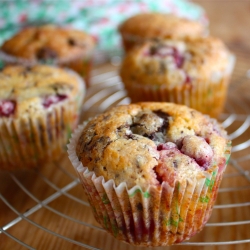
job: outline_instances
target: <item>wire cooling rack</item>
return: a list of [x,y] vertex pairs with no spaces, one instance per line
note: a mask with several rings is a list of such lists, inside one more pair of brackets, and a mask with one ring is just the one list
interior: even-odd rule
[[[118,241],[104,231],[95,221],[86,198],[66,154],[59,161],[38,169],[30,171],[0,172],[0,249],[106,249],[125,250],[141,249]],[[200,247],[214,247],[223,246],[229,249],[237,244],[237,249],[248,249],[250,241],[250,145],[250,99],[249,95],[250,87],[250,65],[246,50],[232,46],[232,51],[237,55],[237,63],[229,90],[225,112],[221,115],[220,120],[228,132],[233,142],[232,156],[222,182],[212,216],[203,231],[189,241],[170,248],[173,249],[200,249]],[[104,111],[113,105],[126,104],[130,102],[119,79],[116,66],[107,65],[99,67],[93,71],[92,85],[87,94],[85,103],[82,110],[82,120]],[[159,249],[169,249],[168,247],[160,247]]]

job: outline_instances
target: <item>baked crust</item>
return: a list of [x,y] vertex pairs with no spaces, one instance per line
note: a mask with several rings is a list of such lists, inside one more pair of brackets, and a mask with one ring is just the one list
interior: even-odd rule
[[111,110],[99,115],[87,123],[80,136],[76,148],[76,154],[79,160],[85,166],[97,176],[103,176],[106,181],[113,179],[116,185],[126,182],[128,188],[138,185],[143,188],[149,185],[160,185],[162,181],[166,181],[173,186],[176,180],[188,179],[192,182],[193,179],[205,178],[205,172],[209,172],[215,164],[224,169],[226,160],[225,151],[227,147],[228,141],[225,130],[213,119],[183,105],[178,105],[171,103],[151,103],[140,103],[112,108]]
[[20,58],[32,60],[44,60],[55,59],[59,60],[64,59],[69,59],[77,57],[81,57],[89,54],[93,50],[95,43],[93,38],[89,35],[82,31],[64,28],[53,25],[46,25],[44,26],[32,27],[28,27],[22,30],[11,38],[3,43],[1,50],[7,54]]
[[83,83],[77,75],[71,71],[51,66],[43,65],[38,65],[33,67],[15,66],[6,66],[0,73],[0,104],[4,105],[4,102],[11,102],[15,104],[15,109],[10,116],[15,118],[35,116],[39,116],[45,112],[45,109],[49,109],[51,104],[66,100],[75,100],[79,95],[82,96],[84,91],[83,87]]
[[153,38],[160,38],[158,39],[173,37],[195,37],[202,36],[207,34],[207,27],[196,21],[191,20],[184,18],[179,17],[171,14],[155,13],[143,13],[134,16],[128,19],[120,25],[119,30],[121,34],[129,36],[134,36],[140,38],[152,39]]
[[[205,81],[216,82],[229,73],[229,66],[232,64],[231,59],[232,55],[224,44],[220,39],[213,37],[209,37],[190,39],[169,39],[157,42],[149,42],[130,51],[125,57],[122,64],[120,74],[125,86],[136,84],[156,87],[163,86],[170,89],[177,86],[181,86],[186,83],[189,83],[187,85],[195,87],[195,85],[201,81]],[[181,63],[176,62],[176,60],[181,60]],[[168,54],[167,49],[171,51]],[[151,53],[154,49],[155,53]],[[176,59],[177,55],[180,59]]]

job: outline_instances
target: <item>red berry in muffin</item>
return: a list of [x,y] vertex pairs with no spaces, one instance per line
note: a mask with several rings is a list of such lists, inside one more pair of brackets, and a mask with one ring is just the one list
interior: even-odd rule
[[16,102],[11,100],[3,100],[1,101],[0,99],[0,117],[9,117],[9,116],[14,114],[16,106]]

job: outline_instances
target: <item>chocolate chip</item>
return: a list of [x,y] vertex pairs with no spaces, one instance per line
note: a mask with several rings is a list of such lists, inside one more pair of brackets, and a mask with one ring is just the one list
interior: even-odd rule
[[178,168],[178,164],[176,160],[173,161],[174,168],[178,169],[176,168]]
[[149,55],[153,56],[153,55],[157,54],[158,48],[155,46],[151,46],[153,47],[150,47]]
[[97,156],[94,160],[95,164],[96,163],[101,160],[100,159],[99,156],[98,158]]
[[[118,132],[120,132],[124,129],[130,128],[129,127],[129,125],[127,124],[126,124],[119,126],[117,129]],[[104,118],[105,120],[105,117]]]
[[154,113],[161,118],[165,120],[168,120],[169,116],[170,115],[166,113],[161,110],[156,110],[152,112]]
[[71,86],[67,86],[69,85],[65,82],[56,82],[52,84],[51,83],[51,87],[54,91],[55,89],[55,92],[59,92],[58,94],[61,92],[59,91],[64,92],[64,90],[68,89],[72,90],[74,88]]
[[129,134],[125,136],[127,139],[131,139],[134,140],[139,139],[133,134]]
[[157,132],[160,132],[165,133],[167,129],[169,126],[169,114],[166,113],[160,110],[158,110],[154,111],[155,114],[164,120],[163,125],[159,128]]
[[36,55],[37,59],[42,60],[55,59],[57,56],[57,52],[52,49],[48,47],[46,47],[39,49],[36,53]]
[[148,135],[144,134],[144,136],[149,138],[150,139],[154,141],[155,139],[156,141],[156,133],[155,132],[153,133]]
[[103,120],[108,120],[110,117],[110,115],[104,115],[103,118]]
[[110,138],[111,137],[104,136],[99,138],[95,140],[95,133],[88,142],[83,144],[83,149],[84,153],[89,154],[93,149],[97,150],[99,155],[103,153],[103,152],[109,144],[113,143],[112,142]]
[[73,38],[69,38],[68,40],[68,44],[71,46],[75,46],[76,44],[75,40]]
[[135,117],[133,119],[134,123],[130,125],[130,129],[132,133],[132,134],[127,134],[126,137],[130,139],[136,139],[138,137],[134,138],[131,135],[135,134],[143,136],[150,139],[154,141],[163,142],[165,137],[166,131],[169,125],[168,119],[169,115],[160,110],[157,110],[152,113],[150,112],[143,112],[139,114]]

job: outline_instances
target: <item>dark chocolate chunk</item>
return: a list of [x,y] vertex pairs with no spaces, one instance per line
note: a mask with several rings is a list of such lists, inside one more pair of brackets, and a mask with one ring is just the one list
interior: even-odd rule
[[68,44],[71,46],[75,46],[76,44],[75,40],[73,38],[69,38],[68,40]]
[[50,48],[46,47],[39,49],[36,54],[36,56],[38,60],[43,60],[56,59],[57,57],[57,52]]

